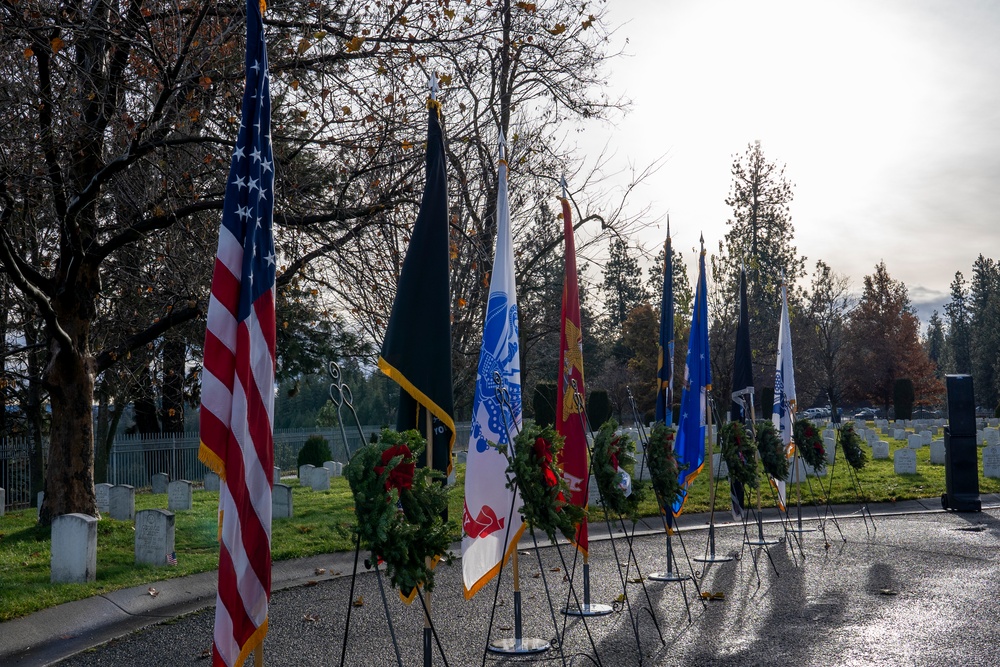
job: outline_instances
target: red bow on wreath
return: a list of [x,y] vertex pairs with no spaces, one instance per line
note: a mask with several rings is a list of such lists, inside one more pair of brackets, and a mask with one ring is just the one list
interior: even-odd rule
[[381,460],[382,465],[374,466],[374,471],[377,475],[381,476],[389,462],[396,456],[402,456],[403,460],[391,470],[384,486],[387,491],[393,488],[399,490],[412,488],[415,466],[413,462],[408,463],[404,462],[411,457],[411,450],[404,444],[392,445],[382,453]]
[[[540,461],[540,464],[546,484],[550,488],[558,486],[558,478],[551,467],[552,460],[551,445],[546,439],[539,437],[535,440],[533,448],[536,456]],[[560,501],[565,501],[564,497],[561,490],[556,497]]]
[[621,451],[621,441],[619,437],[615,437],[612,441],[609,447],[609,458],[613,469],[617,471],[619,468],[619,463],[618,456]]

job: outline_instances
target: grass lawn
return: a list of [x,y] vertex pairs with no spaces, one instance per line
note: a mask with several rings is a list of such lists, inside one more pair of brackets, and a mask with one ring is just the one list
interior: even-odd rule
[[[70,584],[50,585],[50,530],[36,526],[36,509],[8,512],[0,522],[0,622],[19,617],[46,607],[157,580],[182,576],[216,569],[218,560],[217,531],[218,492],[195,490],[193,510],[175,513],[175,543],[178,565],[169,568],[134,564],[134,523],[102,518],[98,525],[97,581],[90,584]],[[292,482],[295,517],[272,522],[272,554],[274,561],[351,549],[350,528],[354,520],[352,496],[345,478],[332,478],[329,492],[316,492]],[[858,475],[869,501],[885,502],[938,497],[945,491],[945,466],[929,465],[929,447],[917,451],[917,475],[895,475],[892,460],[871,461]],[[841,451],[839,452],[829,497],[833,503],[851,503],[857,501]],[[709,476],[707,467],[692,485],[684,512],[693,513],[709,510]],[[460,540],[459,522],[463,511],[464,465],[459,465],[448,508],[454,524],[454,541]],[[168,507],[166,494],[136,493],[136,510]],[[716,510],[729,511],[728,485],[722,481],[716,499]],[[639,514],[654,517],[658,511],[648,488]],[[980,477],[981,493],[1000,493],[1000,480]],[[812,479],[818,502],[825,503],[831,477],[825,477],[822,490]],[[890,445],[890,452],[907,446],[905,442],[883,437]],[[602,509],[595,507],[590,512],[591,522],[604,521]],[[765,506],[773,506],[771,491],[765,485],[762,489]],[[809,500],[803,483],[803,503]]]

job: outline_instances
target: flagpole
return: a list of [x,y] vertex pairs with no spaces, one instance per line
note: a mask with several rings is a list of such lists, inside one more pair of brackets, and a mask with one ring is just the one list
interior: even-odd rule
[[[709,554],[706,558],[694,558],[698,562],[724,562],[733,560],[733,556],[725,556],[717,557],[715,551],[715,525],[714,521],[716,488],[718,480],[713,458],[714,440],[712,416],[711,383],[705,383],[704,407],[706,415],[707,445],[705,459],[708,463],[710,469],[709,486],[710,493]],[[705,253],[703,234],[700,239],[702,257]],[[701,324],[707,330],[708,322],[706,321]],[[707,293],[702,297],[707,299]]]

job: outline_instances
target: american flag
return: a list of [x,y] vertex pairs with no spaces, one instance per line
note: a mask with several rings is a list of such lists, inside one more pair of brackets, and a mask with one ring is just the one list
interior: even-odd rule
[[177,564],[176,552],[173,552],[166,554],[166,561],[168,565],[172,566],[176,566]]
[[275,254],[272,230],[274,168],[271,149],[269,83],[261,11],[257,0],[247,0],[246,79],[240,128],[229,171],[207,317],[200,422],[201,444],[199,458],[222,479],[219,505],[220,521],[219,577],[213,647],[213,666],[242,665],[246,657],[262,644],[268,625],[268,605],[271,583],[271,491],[273,463],[273,418],[275,354]]

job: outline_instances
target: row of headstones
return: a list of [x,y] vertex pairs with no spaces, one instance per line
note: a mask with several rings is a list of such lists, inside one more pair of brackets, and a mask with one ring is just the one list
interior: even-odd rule
[[[51,583],[83,583],[96,579],[97,518],[82,514],[65,514],[55,518],[52,525],[51,564]],[[109,487],[108,514],[113,518],[134,518],[114,515],[119,508],[135,517],[135,562],[161,566],[169,564],[169,559],[174,558],[175,516],[173,512],[160,509],[134,510],[134,487],[127,485],[103,485]],[[292,490],[290,486],[275,481],[272,492],[272,518],[291,518],[293,514]],[[184,491],[177,496],[186,496],[188,501],[186,509],[190,509],[191,483],[183,480],[170,483],[170,487]],[[275,477],[280,480],[280,469],[275,468]],[[172,495],[168,487],[168,496]]]
[[[54,517],[51,528],[50,582],[55,583],[83,583],[96,581],[97,528],[98,518],[75,512]],[[145,509],[135,514],[134,558],[136,563],[163,566],[170,564],[175,557],[175,516],[173,512],[160,509]]]
[[305,486],[317,491],[322,491],[329,490],[331,478],[343,476],[343,464],[335,461],[325,461],[322,467],[317,467],[310,464],[305,464],[299,467],[298,478],[301,486]]

